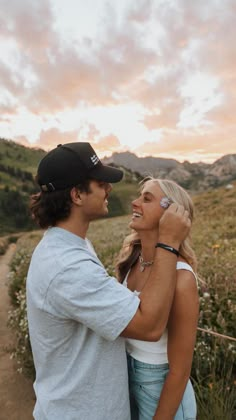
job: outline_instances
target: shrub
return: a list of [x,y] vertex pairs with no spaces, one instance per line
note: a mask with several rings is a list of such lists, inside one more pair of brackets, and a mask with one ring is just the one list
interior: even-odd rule
[[11,328],[14,329],[16,336],[16,345],[11,357],[16,358],[19,366],[19,371],[24,373],[33,379],[35,375],[35,372],[30,342],[29,338],[27,317],[26,308],[26,278],[33,247],[35,246],[39,239],[41,233],[26,235],[19,240],[17,245],[17,249],[11,263],[9,277],[9,294],[13,308],[9,312],[8,319],[8,323]]
[[12,353],[12,357],[16,359],[19,366],[18,372],[23,373],[34,380],[35,372],[32,354],[28,330],[28,323],[26,313],[26,295],[25,290],[24,283],[22,283],[22,289],[15,293],[15,309],[9,312],[8,320],[8,324],[11,328],[15,330],[17,342],[15,348]]
[[8,243],[8,239],[7,237],[3,237],[1,238],[0,239],[0,255],[4,255],[8,247],[9,241]]

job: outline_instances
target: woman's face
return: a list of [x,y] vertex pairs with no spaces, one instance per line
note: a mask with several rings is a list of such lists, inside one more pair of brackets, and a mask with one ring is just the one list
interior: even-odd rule
[[133,212],[132,219],[130,223],[130,227],[136,231],[143,230],[149,230],[158,229],[160,219],[166,209],[161,206],[161,201],[165,196],[160,187],[158,183],[151,180],[148,180],[144,185],[140,195],[137,199],[132,202],[132,208]]

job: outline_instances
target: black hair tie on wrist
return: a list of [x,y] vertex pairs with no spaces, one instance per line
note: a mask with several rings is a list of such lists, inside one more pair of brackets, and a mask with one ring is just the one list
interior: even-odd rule
[[178,257],[179,255],[179,251],[172,247],[166,244],[158,242],[155,246],[155,248],[158,248],[159,247],[168,251],[174,254]]

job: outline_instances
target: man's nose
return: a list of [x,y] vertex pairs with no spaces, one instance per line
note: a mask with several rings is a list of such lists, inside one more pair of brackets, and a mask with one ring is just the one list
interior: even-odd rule
[[106,192],[109,193],[112,189],[113,188],[111,184],[109,183],[107,183],[106,188]]

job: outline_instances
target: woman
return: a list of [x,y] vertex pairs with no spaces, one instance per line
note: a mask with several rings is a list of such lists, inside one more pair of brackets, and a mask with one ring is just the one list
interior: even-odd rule
[[[191,241],[189,235],[180,246],[176,269],[176,289],[166,331],[158,342],[148,342],[131,339],[127,339],[127,346],[132,418],[142,420],[179,420],[196,418],[196,404],[193,389],[189,379],[196,336],[199,305],[195,271],[196,267],[196,258],[191,246]],[[137,295],[141,292],[152,268],[155,246],[158,242],[158,227],[161,216],[171,202],[175,202],[183,206],[189,213],[192,222],[193,216],[193,204],[187,192],[173,181],[149,178],[143,181],[140,197],[132,202],[133,214],[130,226],[135,232],[126,239],[120,254],[117,270],[119,280]],[[139,417],[134,414],[137,408]]]

